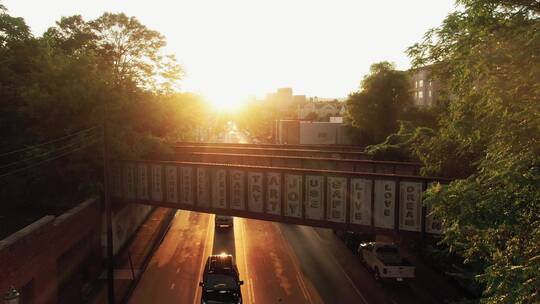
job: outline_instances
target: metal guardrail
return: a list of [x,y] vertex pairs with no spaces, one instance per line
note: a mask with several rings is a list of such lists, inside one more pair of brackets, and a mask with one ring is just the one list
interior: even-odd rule
[[220,163],[261,166],[299,168],[361,172],[384,173],[411,175],[418,175],[421,164],[419,163],[390,161],[365,160],[349,159],[339,159],[323,157],[278,156],[272,155],[258,155],[233,153],[195,152],[183,152],[177,154],[177,160],[182,161],[202,162],[211,163]]
[[131,203],[142,203],[174,208],[305,225],[381,233],[429,233],[438,234],[442,232],[440,220],[430,215],[429,206],[423,206],[422,193],[431,182],[449,183],[450,179],[409,175],[275,167],[164,161],[118,160],[113,163],[113,195],[116,199]]
[[288,156],[313,157],[345,158],[348,159],[370,159],[370,156],[363,152],[351,150],[347,151],[330,149],[320,149],[314,148],[310,149],[306,148],[289,148],[281,146],[277,147],[257,147],[251,144],[245,144],[236,146],[221,144],[217,144],[213,145],[178,145],[174,146],[177,153],[186,152],[202,152],[225,153],[235,153],[242,154],[263,155]]
[[221,143],[199,142],[177,142],[176,145],[179,146],[184,145],[213,147],[217,146],[228,147],[246,147],[261,148],[294,149],[325,150],[331,151],[354,152],[361,152],[365,149],[363,146],[353,145],[342,145],[334,144],[330,145],[326,144],[280,144],[260,143],[256,144],[252,143]]

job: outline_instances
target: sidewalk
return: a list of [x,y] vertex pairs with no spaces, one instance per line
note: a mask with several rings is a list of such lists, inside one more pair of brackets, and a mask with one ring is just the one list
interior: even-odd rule
[[[114,284],[116,304],[127,300],[127,298],[136,284],[154,250],[155,250],[168,230],[169,225],[173,218],[177,210],[165,208],[156,208],[149,216],[145,222],[141,225],[132,238],[128,246],[122,249],[120,253],[115,257]],[[106,269],[100,278],[98,286],[99,289],[89,303],[96,304],[107,303],[107,290]]]

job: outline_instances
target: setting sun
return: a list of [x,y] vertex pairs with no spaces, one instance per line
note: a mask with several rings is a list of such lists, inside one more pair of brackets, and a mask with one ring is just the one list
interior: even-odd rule
[[248,97],[244,94],[230,90],[225,89],[227,88],[222,88],[222,90],[211,91],[207,92],[202,92],[200,93],[212,108],[220,112],[226,112],[230,113],[233,112],[237,112],[247,103]]

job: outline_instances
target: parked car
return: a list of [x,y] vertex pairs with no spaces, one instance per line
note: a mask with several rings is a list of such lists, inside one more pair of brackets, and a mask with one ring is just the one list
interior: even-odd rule
[[373,273],[376,280],[387,279],[391,279],[400,282],[406,279],[411,279],[415,277],[415,267],[413,266],[405,259],[400,255],[398,247],[392,243],[369,242],[365,243],[361,243],[358,249],[358,253],[362,262],[366,264]]
[[208,257],[204,270],[202,281],[198,285],[202,287],[201,304],[212,303],[231,303],[238,304],[242,303],[241,286],[244,282],[239,279],[239,273],[232,255],[228,254],[222,254],[218,255],[212,255]]
[[234,221],[232,216],[220,215],[216,215],[215,218],[215,227],[216,229],[226,227],[224,228],[229,228],[233,227],[233,225]]
[[345,244],[348,249],[352,251],[356,254],[360,243],[364,242],[368,242],[375,241],[375,235],[370,233],[362,233],[350,231],[340,230],[333,230],[334,234],[340,238]]

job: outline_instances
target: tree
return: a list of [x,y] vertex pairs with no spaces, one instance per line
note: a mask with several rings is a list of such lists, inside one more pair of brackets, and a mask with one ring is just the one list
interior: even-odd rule
[[106,67],[112,67],[114,85],[123,87],[136,86],[170,92],[182,75],[182,69],[176,62],[174,55],[170,54],[163,54],[162,50],[166,44],[166,40],[159,32],[149,29],[138,21],[135,17],[129,17],[122,13],[115,14],[105,13],[97,19],[87,22],[79,15],[61,18],[55,27],[51,27],[44,35],[54,46],[64,50],[69,54],[76,54],[87,51],[95,51],[102,60],[102,65]]
[[313,121],[317,121],[319,118],[318,114],[314,112],[311,112],[307,115],[306,115],[305,119],[308,120]]
[[407,76],[405,72],[395,70],[394,65],[388,62],[380,62],[372,65],[370,69],[370,73],[363,78],[361,85],[361,90],[350,94],[347,101],[347,109],[353,126],[357,127],[364,138],[366,143],[378,143],[384,140],[388,135],[397,131],[399,127],[398,120],[406,118],[407,113],[412,107],[412,97],[409,92],[410,86]]
[[443,187],[434,187],[428,193],[427,202],[434,206],[435,213],[442,217],[446,230],[443,241],[451,250],[463,256],[465,261],[481,263],[484,267],[483,272],[478,274],[478,280],[486,286],[482,301],[488,303],[540,303],[540,215],[540,71],[538,46],[540,42],[540,3],[530,0],[460,0],[461,9],[447,16],[441,27],[428,32],[423,42],[410,47],[409,52],[417,66],[432,65],[434,75],[447,85],[447,109],[438,122],[440,126],[433,135],[420,142],[418,151],[428,166],[441,170],[461,162],[464,171],[463,178]]

